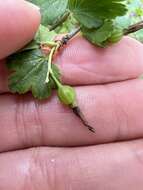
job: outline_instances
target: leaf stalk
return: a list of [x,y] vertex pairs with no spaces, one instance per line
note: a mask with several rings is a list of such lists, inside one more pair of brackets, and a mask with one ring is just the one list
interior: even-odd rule
[[49,57],[48,62],[48,69],[46,78],[45,83],[49,83],[50,80],[49,77],[52,70],[52,62],[53,58],[56,48],[57,47],[54,47],[51,49],[48,59]]

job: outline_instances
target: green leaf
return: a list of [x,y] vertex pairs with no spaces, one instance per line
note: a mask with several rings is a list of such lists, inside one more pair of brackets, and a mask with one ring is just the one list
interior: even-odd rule
[[[8,64],[7,62],[8,67],[11,72],[11,74],[9,78],[9,87],[11,91],[11,92],[15,93],[24,94],[30,91],[31,91],[34,97],[40,99],[44,99],[50,97],[53,88],[56,88],[56,85],[54,81],[51,76],[50,76],[48,85],[45,81],[47,76],[48,66],[48,55],[44,55],[42,52],[40,44],[45,44],[53,41],[54,38],[57,34],[53,31],[49,32],[47,28],[41,25],[40,25],[39,29],[33,41],[31,42],[19,52],[13,55],[8,58]],[[59,81],[60,79],[60,74],[59,70],[56,65],[52,65],[52,70],[55,76]]]
[[47,44],[45,43],[53,42],[55,37],[57,36],[57,33],[54,31],[48,31],[48,28],[42,25],[40,25],[38,30],[33,40],[27,45],[22,49],[19,52],[27,51],[37,49],[39,49],[41,44]]
[[[45,57],[39,49],[35,50],[18,53],[9,57],[8,62],[8,69],[13,72],[9,78],[9,87],[11,91],[11,92],[15,93],[24,94],[28,92],[29,91],[31,91],[34,97],[39,99],[43,99],[47,98],[51,96],[52,89],[55,88],[55,84],[52,78],[50,76],[50,81],[47,85],[45,82],[48,66],[46,57]],[[52,68],[56,77],[59,79],[60,75],[58,69],[54,64]]]
[[60,34],[69,33],[75,29],[75,27],[78,27],[79,25],[79,23],[71,13],[63,24],[58,26],[55,30],[58,34]]
[[22,49],[18,52],[28,51],[36,49],[39,49],[41,44],[45,44],[53,41],[54,39],[57,35],[57,33],[53,31],[48,31],[48,28],[42,25],[41,24],[36,34],[34,39]]
[[69,0],[69,8],[73,13],[76,19],[83,25],[88,28],[96,28],[102,25],[104,19],[114,19],[115,17],[125,15],[126,11],[127,11],[126,7],[122,2],[125,0]]
[[35,37],[36,38],[34,38],[37,43],[40,44],[51,42],[54,40],[55,36],[57,36],[57,33],[54,31],[48,31],[48,28],[42,25],[41,24]]
[[46,25],[51,25],[60,17],[65,13],[67,8],[68,2],[68,0],[28,0],[31,2],[37,5],[41,8],[42,20],[42,24],[48,26]]
[[114,27],[112,21],[107,21],[98,29],[88,29],[84,27],[82,27],[82,30],[83,36],[87,38],[90,42],[99,46],[104,47],[106,45],[106,41],[112,34]]
[[33,50],[36,49],[40,48],[39,47],[39,43],[38,45],[37,42],[34,40],[31,41],[31,42],[18,52]]

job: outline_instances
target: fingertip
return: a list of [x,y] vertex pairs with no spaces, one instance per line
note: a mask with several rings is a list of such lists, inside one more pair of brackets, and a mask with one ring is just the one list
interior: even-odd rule
[[[131,49],[132,49],[132,53],[134,54],[136,60],[140,62],[141,64],[142,66],[143,64],[142,64],[143,62],[143,52],[142,54],[143,50],[143,43],[142,43],[134,38],[127,36],[125,36],[121,42],[123,44],[127,46]],[[131,55],[132,57],[132,54]]]
[[7,56],[21,48],[25,45],[30,41],[31,41],[33,37],[37,30],[40,23],[40,13],[37,7],[26,1],[22,0],[12,0],[14,1],[9,0],[5,0],[5,2],[1,1],[0,2],[0,21],[1,25],[0,30],[0,59],[1,59]]

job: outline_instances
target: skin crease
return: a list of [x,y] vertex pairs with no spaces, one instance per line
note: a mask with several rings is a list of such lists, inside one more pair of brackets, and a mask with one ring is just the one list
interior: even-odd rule
[[[91,189],[104,190],[127,190],[130,186],[130,190],[142,190],[143,184],[143,153],[142,149],[143,143],[143,121],[142,117],[143,109],[143,81],[137,78],[143,71],[143,45],[136,41],[127,37],[117,44],[105,49],[95,48],[88,42],[81,37],[77,37],[69,43],[67,47],[61,52],[55,60],[62,70],[64,83],[71,84],[75,86],[78,102],[88,120],[96,129],[96,134],[90,133],[71,112],[71,111],[60,104],[54,95],[51,100],[40,102],[35,100],[29,95],[21,96],[13,95],[8,92],[7,81],[7,71],[4,58],[23,46],[31,40],[37,29],[40,22],[40,16],[39,11],[23,0],[5,0],[5,2],[0,2],[0,17],[1,21],[0,34],[0,58],[3,59],[0,63],[0,125],[1,129],[0,138],[0,190],[34,190],[38,189],[45,190],[87,190]],[[11,21],[9,14],[12,13],[15,22]]]

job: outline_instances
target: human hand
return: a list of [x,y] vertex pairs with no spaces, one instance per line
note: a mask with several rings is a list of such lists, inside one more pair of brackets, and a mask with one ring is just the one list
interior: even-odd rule
[[[0,136],[0,190],[64,190],[88,190],[92,189],[103,190],[125,190],[129,188],[132,190],[142,190],[143,184],[143,153],[142,149],[143,143],[142,139],[143,135],[143,119],[142,115],[143,109],[143,81],[137,78],[143,71],[143,45],[133,39],[125,38],[119,43],[106,49],[102,49],[96,48],[81,37],[77,37],[69,43],[65,49],[61,52],[56,61],[59,65],[63,73],[63,82],[74,85],[77,92],[78,103],[90,124],[96,129],[96,135],[89,132],[71,112],[68,108],[66,108],[59,103],[55,96],[49,100],[42,102],[33,99],[31,95],[19,96],[8,93],[7,78],[8,74],[5,64],[5,60],[0,61],[0,127],[1,131]],[[38,27],[40,20],[40,13],[22,0],[6,0],[0,3],[0,58],[2,59],[20,48],[32,39]]]

